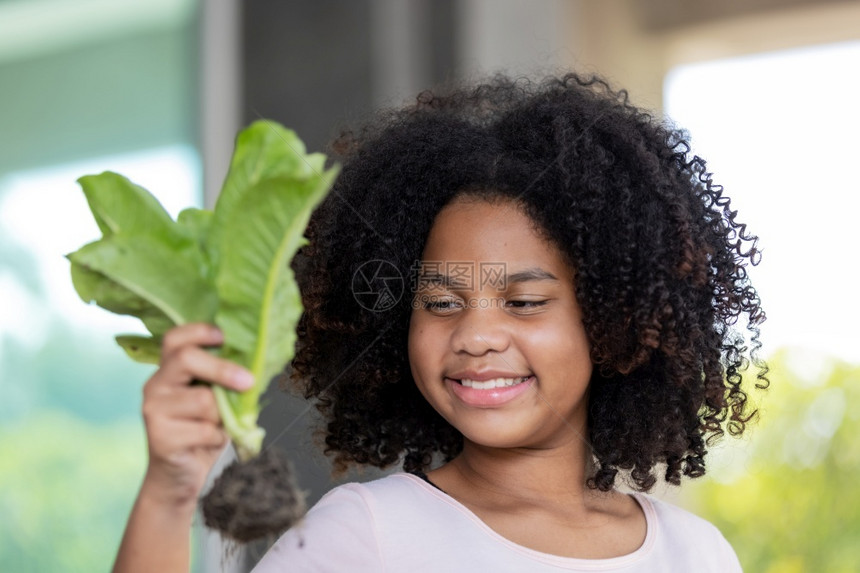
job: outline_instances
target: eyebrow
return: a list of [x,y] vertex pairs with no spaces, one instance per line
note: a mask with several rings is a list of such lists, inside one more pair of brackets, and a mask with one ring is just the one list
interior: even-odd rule
[[[514,273],[504,275],[504,284],[516,284],[533,281],[558,281],[558,278],[550,272],[538,267],[533,267]],[[463,288],[469,285],[457,277],[433,272],[435,273],[419,273],[418,276],[420,283],[429,283],[434,284],[448,288]]]
[[558,281],[557,277],[551,273],[538,267],[534,267],[515,273],[506,276],[506,280],[508,284],[526,282],[538,280],[539,281],[545,280],[554,281]]

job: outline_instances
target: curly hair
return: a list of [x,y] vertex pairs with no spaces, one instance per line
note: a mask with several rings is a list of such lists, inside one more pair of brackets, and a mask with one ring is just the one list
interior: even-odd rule
[[615,92],[600,78],[572,75],[535,82],[497,76],[482,84],[438,93],[422,92],[410,107],[385,111],[358,130],[343,132],[331,146],[343,169],[330,195],[312,217],[299,278],[306,310],[299,326],[299,344],[290,377],[307,398],[314,399],[326,422],[325,445],[339,471],[354,463],[385,467],[402,460],[404,471],[424,471],[439,457],[449,461],[463,449],[463,437],[422,398],[412,378],[407,355],[407,336],[412,306],[408,294],[385,310],[369,310],[359,303],[351,287],[359,266],[372,260],[394,265],[402,277],[412,276],[435,217],[454,198],[464,194],[509,199],[517,202],[566,258],[575,273],[575,289],[595,363],[588,396],[588,436],[594,459],[587,486],[607,492],[623,470],[634,488],[647,491],[654,485],[658,466],[669,484],[705,474],[706,445],[726,432],[740,436],[755,413],[741,384],[754,364],[756,387],[767,387],[767,366],[758,358],[759,326],[765,317],[745,267],[758,262],[757,238],[749,234],[700,157],[691,156],[686,133],[659,122],[629,103],[626,91]]

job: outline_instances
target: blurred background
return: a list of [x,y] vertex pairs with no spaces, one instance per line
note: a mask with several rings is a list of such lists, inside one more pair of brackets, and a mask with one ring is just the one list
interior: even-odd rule
[[[237,129],[257,118],[273,118],[296,130],[312,150],[321,150],[340,129],[380,106],[398,105],[438,82],[476,78],[498,71],[531,76],[563,71],[600,72],[640,104],[690,130],[693,142],[760,241],[765,259],[751,273],[768,311],[763,353],[772,362],[771,389],[754,395],[763,416],[752,433],[714,448],[709,476],[675,492],[663,487],[655,493],[687,506],[717,524],[736,549],[747,572],[857,571],[860,566],[860,492],[855,477],[860,467],[860,306],[856,302],[860,181],[853,172],[860,149],[860,1],[785,0],[292,0],[288,2],[222,0],[0,0],[0,562],[5,572],[96,571],[110,568],[147,459],[139,411],[142,385],[152,370],[130,362],[112,340],[117,332],[140,330],[135,323],[83,304],[73,292],[64,255],[99,236],[75,179],[84,174],[114,169],[154,192],[174,215],[185,205],[212,206],[226,169]],[[315,451],[306,404],[273,391],[263,417],[270,441],[293,453],[302,483],[315,500],[330,486],[327,461]],[[224,557],[221,544],[202,530],[195,532],[195,571],[246,571],[264,546]]]

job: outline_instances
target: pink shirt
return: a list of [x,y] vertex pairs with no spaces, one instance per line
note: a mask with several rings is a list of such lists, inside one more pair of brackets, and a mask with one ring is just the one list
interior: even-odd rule
[[732,573],[742,571],[736,555],[721,533],[710,523],[682,509],[642,494],[633,494],[646,516],[647,534],[641,547],[628,555],[607,559],[577,559],[542,553],[511,542],[493,531],[466,507],[418,477],[402,472],[364,484],[351,483],[333,489],[314,506],[303,521],[282,536],[254,569],[255,573],[296,572],[366,572],[413,573],[436,572],[449,573],[470,572],[516,573],[529,572],[660,572]]

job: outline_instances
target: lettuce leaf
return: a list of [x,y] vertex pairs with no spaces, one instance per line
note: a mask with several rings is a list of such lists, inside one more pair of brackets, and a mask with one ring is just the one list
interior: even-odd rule
[[214,211],[193,208],[183,209],[175,222],[149,192],[115,173],[86,176],[79,180],[103,237],[68,255],[74,287],[84,302],[92,302],[109,311],[139,317],[152,336],[118,335],[117,341],[134,361],[158,363],[161,339],[172,326],[193,322],[216,323],[225,335],[220,354],[243,365],[255,375],[256,384],[243,394],[213,386],[221,417],[242,461],[259,454],[264,433],[257,425],[260,398],[273,377],[293,358],[296,339],[295,327],[303,311],[299,290],[289,263],[305,241],[303,235],[312,212],[330,190],[339,171],[337,165],[326,170],[324,154],[306,154],[304,145],[294,132],[270,121],[257,121],[239,133],[230,169]]

